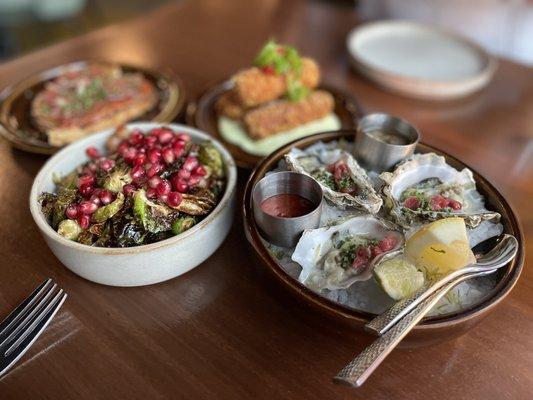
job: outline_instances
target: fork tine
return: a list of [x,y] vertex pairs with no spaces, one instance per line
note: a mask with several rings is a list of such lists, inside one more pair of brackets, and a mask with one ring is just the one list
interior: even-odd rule
[[57,304],[62,304],[66,298],[66,292],[65,294],[62,288],[56,294],[52,300],[46,305],[46,307],[39,312],[29,326],[24,329],[17,338],[5,352],[5,356],[8,357],[31,333],[35,328],[43,319],[47,317],[48,313],[56,308]]
[[47,304],[48,300],[53,293],[56,288],[57,288],[57,284],[54,283],[51,287],[49,286],[48,290],[38,298],[38,302],[30,309],[26,310],[27,311],[23,317],[22,321],[18,322],[21,318],[17,318],[17,324],[11,324],[10,328],[12,328],[10,333],[8,329],[4,334],[8,336],[4,338],[0,342],[0,349],[14,339],[19,333],[22,330],[40,313],[43,308]]
[[66,299],[67,295],[61,289],[48,306],[39,316],[30,327],[28,327],[27,332],[24,332],[24,338],[20,337],[7,351],[3,360],[0,358],[0,377],[11,368],[10,367],[20,359],[31,346],[44,330],[53,318]]
[[25,299],[0,323],[0,336],[7,334],[7,331],[23,317],[34,304],[41,296],[52,281],[49,277],[48,279],[43,282]]

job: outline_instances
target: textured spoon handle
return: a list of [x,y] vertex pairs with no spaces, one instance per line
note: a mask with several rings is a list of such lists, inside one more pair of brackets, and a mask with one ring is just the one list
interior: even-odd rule
[[423,317],[441,297],[440,292],[438,292],[421,303],[411,312],[404,317],[382,336],[378,338],[335,376],[334,381],[344,383],[359,388],[403,338]]
[[417,306],[413,303],[421,301],[423,295],[432,287],[432,283],[426,281],[423,286],[409,297],[403,299],[397,302],[387,310],[370,321],[365,326],[365,330],[373,334],[380,336],[396,322],[403,315],[413,306]]
[[378,338],[334,377],[334,382],[347,384],[354,387],[360,387],[387,356],[410,331],[433,307],[451,288],[464,280],[478,276],[485,275],[490,272],[482,272],[474,274],[464,275],[449,283],[423,301],[413,310],[401,319],[383,335]]

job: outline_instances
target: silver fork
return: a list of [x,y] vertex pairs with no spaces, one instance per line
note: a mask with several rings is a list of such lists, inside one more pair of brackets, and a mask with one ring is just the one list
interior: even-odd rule
[[49,278],[41,284],[7,316],[0,324],[0,377],[8,371],[10,367],[16,363],[25,353],[45,329],[66,299],[67,295],[62,289],[57,290],[57,285]]

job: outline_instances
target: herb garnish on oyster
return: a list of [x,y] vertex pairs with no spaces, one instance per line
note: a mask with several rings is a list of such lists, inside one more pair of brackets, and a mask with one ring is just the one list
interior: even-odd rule
[[476,189],[476,185],[471,171],[465,167],[462,171],[458,171],[446,163],[445,158],[432,153],[416,154],[404,162],[398,165],[392,173],[388,172],[381,173],[380,178],[386,183],[383,189],[386,205],[392,217],[401,225],[406,228],[422,223],[452,216],[456,216],[464,218],[467,225],[472,228],[477,226],[484,220],[498,221],[501,216],[497,213],[488,211],[484,206],[484,200],[482,196]]
[[331,148],[326,145],[320,146],[315,145],[303,151],[295,148],[285,155],[285,160],[290,170],[306,174],[314,179],[323,187],[324,196],[336,206],[342,209],[347,208],[354,208],[366,211],[374,214],[378,212],[382,204],[382,199],[377,195],[365,170],[359,166],[354,157],[346,151],[338,148]]

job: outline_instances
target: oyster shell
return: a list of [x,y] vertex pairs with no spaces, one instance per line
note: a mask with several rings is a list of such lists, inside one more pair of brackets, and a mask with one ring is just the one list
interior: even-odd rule
[[[298,280],[313,290],[320,292],[324,289],[334,290],[339,289],[345,289],[357,281],[367,280],[371,278],[374,265],[381,257],[401,247],[404,242],[404,237],[398,226],[367,214],[351,218],[338,225],[305,231],[299,241],[292,255],[292,260],[298,263],[302,268]],[[359,261],[364,260],[363,264]]]
[[[380,177],[385,183],[382,189],[385,200],[385,204],[393,218],[406,229],[424,222],[452,216],[458,216],[464,218],[468,227],[472,228],[476,227],[484,220],[498,222],[501,214],[488,211],[484,206],[483,196],[476,189],[476,184],[471,171],[467,168],[459,171],[447,164],[445,158],[434,153],[416,154],[396,167],[392,173],[388,172],[381,173]],[[409,198],[414,202],[409,209],[406,205]],[[446,202],[451,202],[456,209],[452,209]],[[444,198],[444,203],[439,203],[439,198]]]
[[312,146],[304,151],[295,148],[285,155],[286,164],[291,170],[302,173],[312,177],[321,185],[325,197],[336,206],[343,209],[348,208],[354,208],[374,214],[378,212],[383,202],[375,190],[370,179],[364,169],[360,167],[354,157],[346,151],[338,148],[331,148],[321,142],[322,146]]

